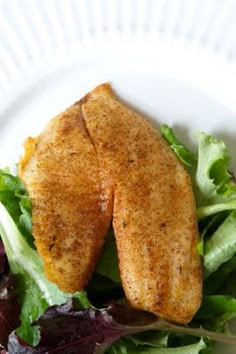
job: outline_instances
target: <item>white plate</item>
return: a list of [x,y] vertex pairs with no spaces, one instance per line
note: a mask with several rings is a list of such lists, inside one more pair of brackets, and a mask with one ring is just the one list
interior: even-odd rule
[[[236,169],[235,141],[236,135],[236,2],[232,0],[219,1],[215,0],[163,1],[148,0],[124,1],[119,0],[41,1],[22,0],[0,1],[0,166],[4,167],[17,161],[22,150],[22,143],[27,136],[37,134],[51,117],[61,111],[99,83],[109,81],[120,97],[155,121],[172,125],[180,138],[190,145],[194,145],[194,131],[201,130],[225,138],[233,157],[232,166]],[[234,353],[235,349],[221,346],[216,353]]]

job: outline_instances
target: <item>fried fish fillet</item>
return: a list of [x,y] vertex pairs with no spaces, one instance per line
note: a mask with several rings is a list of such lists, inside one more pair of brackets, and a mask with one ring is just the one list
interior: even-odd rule
[[122,283],[127,300],[133,307],[151,312],[168,320],[180,323],[186,323],[190,321],[200,305],[202,292],[201,263],[197,250],[198,236],[195,205],[191,184],[188,174],[158,132],[140,115],[118,101],[108,84],[104,84],[99,86],[60,116],[56,117],[36,140],[29,140],[26,146],[26,153],[20,164],[20,174],[29,192],[33,207],[33,230],[38,250],[44,260],[46,275],[62,289],[71,292],[82,288],[89,279],[100,252],[112,215],[117,247]]
[[110,187],[102,182],[95,150],[87,131],[81,115],[81,106],[79,101],[62,114],[53,119],[39,137],[35,139],[29,138],[25,144],[25,155],[21,160],[19,166],[19,174],[27,188],[32,202],[33,233],[37,249],[43,260],[46,276],[63,290],[69,292],[74,292],[82,288],[87,284],[98,258],[111,221],[112,205],[112,199],[110,195]]
[[200,256],[197,251],[197,245],[199,241],[197,228],[195,204],[190,179],[184,168],[164,140],[148,121],[118,101],[108,85],[104,84],[98,87],[83,99],[82,112],[89,133],[97,152],[100,167],[112,182],[114,191],[113,222],[118,251],[119,264],[123,286],[127,300],[133,307],[151,312],[168,320],[181,323],[188,323],[198,309],[201,302],[202,289]]

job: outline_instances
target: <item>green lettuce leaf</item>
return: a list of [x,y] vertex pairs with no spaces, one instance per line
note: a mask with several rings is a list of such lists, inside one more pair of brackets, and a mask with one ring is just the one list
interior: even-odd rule
[[228,152],[224,143],[221,139],[217,139],[209,135],[200,132],[197,134],[198,140],[198,160],[196,176],[196,183],[199,193],[197,200],[200,206],[214,204],[223,203],[236,198],[236,185],[232,181],[232,177],[229,171],[229,164],[230,158]]
[[182,143],[176,138],[172,130],[168,125],[164,124],[160,126],[160,128],[162,135],[170,145],[171,149],[173,150],[180,160],[186,167],[192,171],[194,171],[196,166],[197,160],[197,158],[194,153],[193,153]]
[[222,265],[217,271],[212,274],[205,280],[204,285],[204,289],[203,291],[205,295],[211,295],[215,293],[222,285],[229,276],[235,269],[236,271],[236,255],[234,255],[229,261],[223,264]]
[[27,240],[31,247],[35,247],[34,244],[32,234],[32,221],[31,204],[29,196],[20,178],[11,174],[9,170],[10,169],[0,170],[0,202],[2,202],[7,209],[17,226],[23,235]]
[[235,210],[236,208],[236,199],[234,199],[223,203],[219,203],[210,205],[203,206],[198,208],[197,211],[197,216],[199,221],[209,216],[211,216],[224,211],[228,211]]
[[228,217],[224,221],[213,234],[210,238],[205,241],[204,250],[204,258],[205,278],[211,274],[215,271],[224,263],[230,260],[236,253],[236,211],[232,211]]
[[169,126],[164,124],[160,128],[163,136],[170,145],[171,148],[185,166],[192,177],[193,187],[197,203],[199,207],[197,211],[198,218],[199,220],[223,211],[236,209],[236,186],[229,171],[229,166],[230,158],[226,147],[223,141],[201,132],[197,133],[198,143],[198,157],[192,152],[182,143],[178,140]]
[[211,296],[205,296],[203,299],[202,305],[198,313],[197,317],[200,318],[213,318],[226,314],[233,314],[233,316],[236,312],[236,299],[230,296],[220,295],[213,295]]
[[114,235],[114,231],[112,227],[111,227],[107,236],[106,239],[102,254],[96,267],[96,272],[108,278],[117,283],[121,283],[120,274],[118,263],[118,259],[117,252],[116,243]]
[[172,354],[170,353],[177,354],[197,354],[202,350],[206,348],[206,344],[205,343],[201,338],[199,342],[189,345],[183,346],[170,348],[164,347],[155,347],[147,345],[142,345],[136,344],[136,345],[127,339],[126,340],[122,340],[114,344],[107,352],[107,353],[112,354]]
[[[44,275],[43,270],[43,264],[41,259],[36,251],[32,249],[17,227],[14,221],[2,203],[0,201],[0,232],[7,256],[11,271],[16,277],[17,280],[15,286],[16,291],[18,295],[21,306],[21,325],[17,331],[18,335],[27,342],[33,345],[37,344],[39,340],[39,333],[36,327],[31,327],[31,323],[43,314],[48,307],[52,305],[65,303],[64,302],[73,295],[64,293],[58,289],[55,285],[48,281]],[[89,304],[85,294],[82,292],[75,295],[76,299],[80,301],[81,307],[85,307]]]
[[166,347],[168,346],[168,342],[169,334],[168,332],[158,331],[160,332],[151,331],[148,331],[137,334],[137,335],[130,336],[127,338],[137,346],[144,346],[155,347],[159,348],[162,347]]
[[205,327],[214,331],[221,332],[225,330],[225,326],[227,322],[236,317],[236,300],[233,296],[219,295],[214,295],[210,296],[204,296],[202,304],[195,318],[199,318],[204,321],[202,322]]

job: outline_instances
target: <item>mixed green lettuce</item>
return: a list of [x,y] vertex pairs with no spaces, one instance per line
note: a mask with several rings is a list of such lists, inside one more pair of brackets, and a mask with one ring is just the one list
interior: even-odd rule
[[[105,309],[100,310],[92,308],[84,310],[74,308],[72,299],[68,301],[62,305],[49,307],[43,315],[36,321],[32,324],[39,326],[41,336],[39,344],[34,347],[29,345],[21,340],[16,336],[15,332],[11,333],[9,341],[9,351],[17,353],[25,352],[38,354],[54,352],[59,353],[74,353],[79,354],[102,353],[106,352],[111,354],[114,353],[167,353],[199,353],[200,350],[206,348],[205,343],[201,338],[195,343],[178,347],[167,348],[168,342],[168,335],[164,332],[152,332],[149,330],[169,326],[164,321],[160,320],[136,310],[131,310],[126,307],[117,305],[112,305]],[[140,325],[140,317],[141,317],[144,324]],[[125,320],[125,324],[121,322]]]
[[96,272],[103,276],[107,277],[116,283],[121,283],[120,274],[118,264],[118,260],[115,240],[113,228],[111,227],[108,233],[101,257],[96,267]]
[[[201,240],[198,249],[203,258],[204,277],[202,305],[189,326],[177,326],[151,316],[145,324],[147,313],[138,312],[134,315],[126,305],[120,278],[114,234],[111,227],[102,255],[86,291],[70,294],[63,293],[44,276],[42,260],[35,249],[32,231],[31,203],[28,195],[20,179],[12,174],[8,169],[0,170],[0,233],[6,253],[10,268],[8,277],[12,277],[15,292],[20,305],[20,325],[12,333],[12,327],[8,329],[9,333],[8,353],[43,353],[50,350],[57,352],[79,353],[79,346],[82,354],[100,353],[121,354],[162,354],[174,353],[179,354],[211,353],[215,340],[236,344],[236,337],[229,332],[228,322],[236,316],[236,293],[233,278],[236,272],[236,185],[233,177],[229,170],[229,154],[223,141],[202,133],[197,133],[198,153],[194,153],[178,140],[169,126],[161,125],[161,131],[163,136],[190,174],[195,195]],[[0,300],[1,298],[1,284],[4,289],[3,280],[7,278],[0,273]],[[117,304],[112,307],[105,305],[112,302]],[[58,326],[63,316],[64,326]],[[126,320],[120,321],[123,315]],[[0,315],[2,310],[0,301]]]
[[[56,285],[48,281],[43,272],[43,263],[37,252],[30,246],[22,235],[11,217],[1,202],[0,205],[0,232],[2,240],[4,244],[10,267],[12,273],[15,277],[15,287],[21,306],[21,316],[20,314],[21,325],[17,330],[17,334],[26,341],[35,345],[39,342],[39,333],[37,327],[32,327],[31,323],[42,315],[49,306],[66,302],[68,298],[73,295],[63,293],[56,286]],[[85,302],[83,293],[76,293],[74,296],[79,299],[85,307],[88,303],[87,299]]]

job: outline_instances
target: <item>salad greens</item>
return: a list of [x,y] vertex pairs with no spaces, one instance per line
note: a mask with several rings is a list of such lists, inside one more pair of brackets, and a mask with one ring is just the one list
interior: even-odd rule
[[32,226],[31,203],[29,197],[23,185],[22,181],[18,177],[11,174],[9,169],[5,169],[0,171],[0,200],[4,205],[13,219],[16,225],[19,230],[26,239],[30,246],[34,248],[32,233]]
[[196,182],[199,192],[197,198],[199,205],[208,205],[228,202],[228,201],[236,199],[236,186],[229,171],[229,164],[230,158],[228,152],[224,143],[221,139],[217,139],[203,133],[197,133],[198,143],[198,162],[196,176]]
[[[57,304],[61,304],[65,302],[70,295],[62,292],[52,283],[47,280],[43,272],[43,263],[37,252],[32,248],[30,246],[22,235],[11,217],[1,202],[0,205],[0,232],[5,248],[12,274],[16,276],[15,287],[17,293],[21,304],[21,316],[20,314],[21,324],[17,331],[17,333],[21,338],[34,345],[38,343],[39,339],[39,333],[37,327],[31,327],[31,323],[42,315],[48,307]],[[83,300],[83,296],[81,295],[82,304],[86,306],[87,302]]]
[[[103,276],[110,278],[113,282],[120,283],[121,283],[120,274],[118,265],[118,261],[116,247],[115,241],[114,232],[112,228],[111,227],[107,236],[103,251],[100,259],[98,263],[96,268],[96,272]],[[111,263],[114,266],[110,267]]]
[[[177,352],[181,354],[188,353],[198,353],[202,349],[207,347],[202,339],[198,340],[193,344],[187,345],[177,348],[167,348],[168,335],[160,333],[154,335],[149,331],[143,335],[139,333],[147,328],[155,327],[159,328],[162,324],[165,326],[165,322],[161,320],[148,324],[154,317],[145,315],[144,319],[147,323],[142,326],[135,325],[135,319],[139,321],[143,314],[136,310],[131,310],[114,305],[102,310],[95,309],[79,310],[74,309],[72,300],[68,300],[65,304],[50,307],[41,318],[33,324],[39,325],[41,336],[40,343],[35,347],[30,346],[20,340],[14,332],[10,335],[9,351],[19,353],[28,348],[30,353],[36,354],[56,350],[56,352],[65,352],[81,354],[94,353],[104,353],[108,347],[107,353],[161,353],[165,354]],[[132,320],[132,326],[126,318],[126,325],[116,322],[117,313],[120,320],[120,310],[123,314],[127,312]],[[117,342],[118,338],[125,336],[125,338]],[[109,346],[114,342],[114,346]]]
[[230,260],[224,263],[218,268],[217,272],[212,273],[204,282],[204,294],[207,295],[211,295],[215,293],[222,285],[230,275],[236,268],[236,255],[234,255]]
[[236,253],[236,211],[232,211],[229,215],[224,221],[211,236],[205,243],[204,259],[205,277],[208,276],[218,269],[220,265],[224,264],[226,261],[231,260]]
[[[115,240],[112,228],[109,232],[102,255],[86,291],[73,294],[64,293],[46,279],[43,273],[43,263],[35,248],[32,233],[32,220],[30,199],[20,179],[10,173],[8,169],[0,170],[0,234],[4,247],[0,244],[0,300],[2,289],[20,302],[20,318],[15,321],[13,326],[3,328],[9,334],[8,349],[9,353],[45,353],[46,351],[90,354],[94,353],[123,354],[157,354],[161,353],[192,354],[213,352],[213,341],[221,341],[236,344],[236,337],[226,331],[226,325],[230,319],[236,317],[236,292],[232,283],[232,278],[236,272],[236,185],[233,177],[229,171],[229,154],[223,141],[202,133],[197,133],[198,145],[198,153],[193,153],[176,138],[171,128],[162,124],[161,131],[163,136],[189,172],[192,182],[196,200],[201,240],[198,249],[203,258],[204,276],[202,305],[189,326],[177,326],[140,311],[133,310],[126,306],[120,278]],[[14,289],[3,283],[3,279],[14,285]],[[0,315],[5,312],[1,301],[0,301]],[[102,308],[112,301],[117,303],[104,308]],[[6,266],[6,253],[10,270]],[[12,302],[7,303],[14,308]],[[3,340],[0,344],[7,345]]]
[[[76,309],[73,305],[73,300],[69,299],[66,303],[48,308],[43,315],[37,321],[33,322],[33,326],[38,325],[40,333],[40,342],[34,347],[24,342],[17,336],[15,332],[11,333],[8,347],[10,352],[19,353],[27,351],[27,353],[47,353],[54,350],[58,353],[79,353],[83,354],[98,353],[115,353],[119,348],[120,352],[133,353],[137,352],[146,353],[169,353],[177,351],[179,353],[198,353],[201,349],[206,348],[206,344],[201,337],[206,336],[229,343],[235,343],[235,337],[208,331],[200,328],[187,328],[167,323],[166,321],[156,319],[155,316],[124,306],[114,304],[104,309],[97,309],[93,308],[85,309]],[[168,346],[169,336],[166,330],[178,333],[186,333],[190,335],[200,337],[200,339],[196,339],[192,336],[192,344],[188,343],[180,346]]]
[[181,161],[192,173],[195,168],[196,168],[197,163],[197,159],[196,155],[192,152],[182,143],[176,138],[172,130],[168,125],[164,124],[160,127],[163,136],[167,141],[170,145],[171,148],[175,153]]
[[196,343],[184,346],[178,347],[167,348],[159,345],[154,346],[147,344],[145,346],[141,347],[139,345],[139,341],[137,344],[128,338],[128,339],[119,342],[114,344],[108,351],[109,354],[165,354],[198,354],[202,349],[206,348],[206,345],[202,339]]

